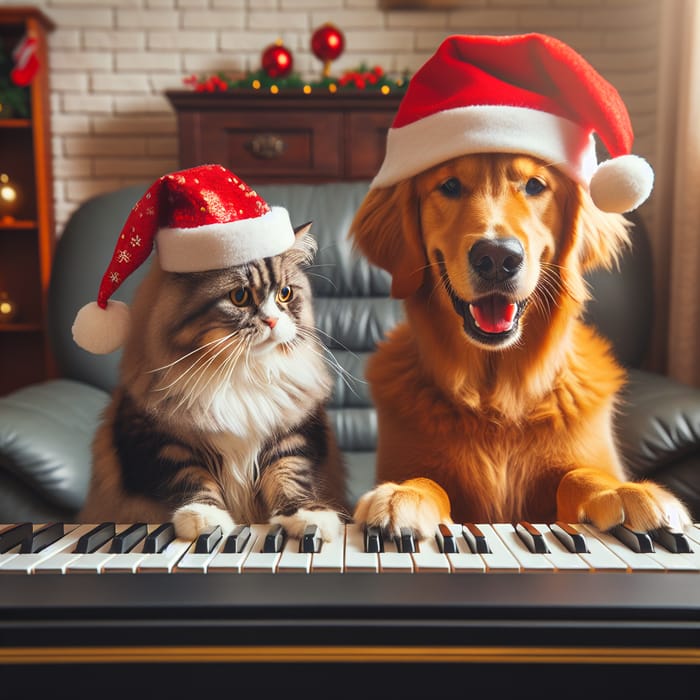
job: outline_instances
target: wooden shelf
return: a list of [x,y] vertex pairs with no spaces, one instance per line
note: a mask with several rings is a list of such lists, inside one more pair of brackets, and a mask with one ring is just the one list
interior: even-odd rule
[[393,120],[402,96],[398,91],[387,95],[367,90],[345,90],[334,93],[320,91],[305,95],[300,89],[285,89],[274,95],[260,90],[237,90],[209,93],[181,90],[166,93],[177,114],[178,122],[180,166],[184,168],[207,163],[220,163],[251,183],[258,184],[277,182],[314,182],[371,179],[378,170],[384,155],[386,133]]
[[0,217],[0,292],[6,292],[17,306],[18,312],[13,322],[0,322],[0,395],[34,382],[42,381],[54,374],[46,329],[46,313],[48,289],[55,240],[48,70],[47,35],[55,26],[37,7],[0,7],[0,35],[4,52],[10,52],[27,33],[37,38],[37,53],[40,69],[29,86],[29,118],[0,118],[0,172],[9,175],[19,194],[13,219]]

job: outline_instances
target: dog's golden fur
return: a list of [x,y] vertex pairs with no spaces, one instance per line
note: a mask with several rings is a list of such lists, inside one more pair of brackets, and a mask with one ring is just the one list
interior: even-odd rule
[[[611,267],[629,242],[626,218],[597,210],[584,189],[553,168],[529,156],[484,154],[461,156],[390,187],[370,190],[351,227],[355,243],[369,260],[392,274],[392,296],[405,299],[406,320],[393,330],[371,358],[366,372],[378,413],[377,487],[359,499],[355,519],[393,529],[410,525],[426,536],[437,520],[452,519],[457,522],[588,521],[603,529],[622,522],[641,529],[689,523],[687,511],[672,495],[654,483],[628,483],[614,442],[613,421],[617,394],[626,377],[612,355],[608,342],[580,320],[588,294],[583,273],[598,266]],[[485,294],[469,260],[471,247],[482,238],[518,240],[524,252],[522,267],[497,291],[520,304],[514,330],[503,337],[467,331],[466,304]]]

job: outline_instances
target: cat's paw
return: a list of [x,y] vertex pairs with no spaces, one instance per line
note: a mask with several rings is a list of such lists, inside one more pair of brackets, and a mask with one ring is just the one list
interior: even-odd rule
[[190,540],[194,540],[202,533],[211,529],[216,526],[220,526],[224,535],[231,531],[235,524],[228,512],[215,506],[206,504],[192,503],[180,508],[174,512],[172,519],[178,538]]
[[600,491],[584,503],[579,514],[579,519],[591,523],[601,530],[607,530],[616,525],[624,523],[635,531],[646,531],[661,528],[669,528],[681,531],[691,524],[691,518],[685,506],[674,496],[657,484],[650,482],[629,483],[623,483],[617,488]]
[[395,536],[399,535],[402,527],[411,528],[419,539],[423,539],[433,533],[438,523],[451,523],[449,498],[444,490],[436,482],[426,478],[414,478],[401,483],[385,482],[362,496],[358,501],[354,515],[355,522],[378,527]]
[[338,513],[332,510],[316,510],[300,509],[290,515],[276,515],[270,518],[270,522],[274,524],[280,524],[286,531],[289,536],[298,539],[302,538],[306,527],[313,524],[318,527],[323,541],[328,542],[341,537],[343,524]]

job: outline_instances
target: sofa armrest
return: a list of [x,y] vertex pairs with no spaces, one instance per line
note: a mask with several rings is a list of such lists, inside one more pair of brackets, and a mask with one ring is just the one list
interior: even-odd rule
[[[0,499],[0,522],[16,522],[18,514],[29,520],[40,501],[42,506],[35,519],[39,521],[43,512],[78,512],[86,495],[90,477],[91,443],[102,413],[109,400],[109,394],[86,384],[62,379],[31,385],[0,398],[0,481],[11,489],[13,496]],[[23,498],[22,494],[31,495],[31,502],[17,503],[14,498]]]
[[628,384],[622,396],[622,401],[616,423],[618,440],[625,464],[634,479],[650,479],[666,486],[685,502],[696,520],[700,518],[700,390],[677,382],[661,375],[639,370],[630,370]]

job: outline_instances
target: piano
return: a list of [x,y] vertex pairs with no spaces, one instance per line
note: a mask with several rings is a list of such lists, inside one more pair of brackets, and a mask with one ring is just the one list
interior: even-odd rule
[[293,681],[319,688],[322,677],[343,691],[365,692],[370,682],[362,669],[392,680],[391,691],[434,693],[436,678],[475,688],[484,680],[486,690],[521,691],[528,678],[569,683],[568,692],[597,692],[611,680],[648,690],[657,682],[662,690],[698,676],[700,664],[700,524],[682,533],[667,531],[639,533],[622,526],[605,533],[585,524],[437,524],[434,535],[418,542],[407,529],[392,538],[379,530],[348,523],[339,539],[324,543],[312,526],[300,540],[287,537],[282,527],[266,524],[242,525],[227,533],[216,527],[192,542],[176,538],[172,524],[112,524],[21,523],[0,525],[0,686],[50,691],[62,677],[75,691],[82,682],[87,693],[97,675],[108,673],[112,690],[122,682],[129,693],[129,677],[113,670],[137,669],[139,678],[150,672],[174,692],[189,687],[186,674],[196,668],[228,687],[232,677],[284,693]]

